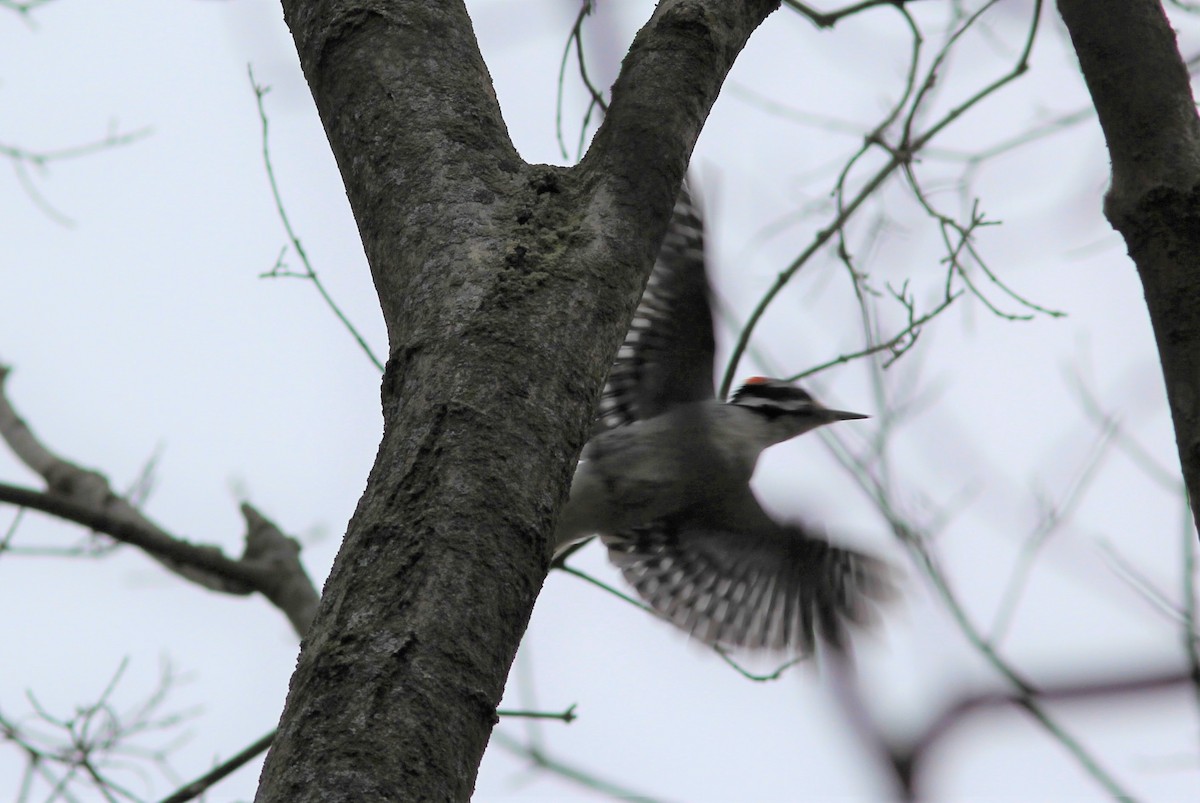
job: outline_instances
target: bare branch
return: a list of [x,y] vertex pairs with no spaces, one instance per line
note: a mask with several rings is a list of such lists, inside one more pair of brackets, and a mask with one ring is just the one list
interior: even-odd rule
[[51,163],[81,158],[114,148],[129,145],[146,138],[153,133],[153,128],[146,127],[123,133],[116,132],[115,127],[102,138],[91,142],[54,149],[36,150],[0,143],[0,155],[15,161],[23,162],[35,168],[43,168]]
[[570,725],[577,717],[575,713],[576,705],[573,704],[561,712],[551,712],[520,710],[513,710],[497,709],[497,715],[501,717],[558,720]]
[[536,746],[522,744],[517,740],[500,730],[496,730],[493,734],[492,743],[511,753],[528,758],[535,766],[572,781],[584,787],[624,800],[635,800],[644,803],[654,803],[654,799],[641,793],[632,791],[627,788],[602,778],[592,773],[555,758]]
[[0,483],[0,502],[40,511],[89,528],[140,549],[178,575],[207,588],[225,593],[243,595],[259,591],[286,614],[298,634],[304,636],[315,610],[319,596],[299,561],[299,545],[247,503],[240,508],[248,526],[242,559],[226,558],[218,547],[193,544],[164,530],[116,493],[102,474],[83,468],[60,457],[44,446],[10,403],[4,388],[9,369],[0,365],[0,435],[19,459],[46,480],[46,492]]
[[36,9],[53,1],[54,0],[0,0],[0,7],[17,13],[23,16],[27,16],[31,12]]
[[163,799],[160,803],[184,803],[203,794],[222,780],[267,750],[275,737],[276,731],[272,731],[214,768],[204,775],[178,789]]
[[[1192,682],[1189,673],[1169,670],[1138,675],[1105,679],[1079,678],[1029,689],[1021,694],[986,691],[967,694],[945,709],[937,718],[899,757],[901,761],[916,763],[938,741],[967,717],[982,710],[1007,707],[1023,708],[1040,720],[1043,716],[1041,706],[1049,703],[1072,702],[1090,702],[1128,696],[1151,694],[1178,689]],[[1133,799],[1131,795],[1117,787],[1108,786],[1121,799]]]
[[[0,143],[0,156],[10,159],[19,183],[31,200],[46,216],[65,227],[72,227],[75,221],[59,210],[43,195],[30,174],[31,170],[43,171],[52,163],[89,156],[99,152],[131,144],[150,135],[153,131],[147,127],[119,134],[114,125],[106,136],[96,141],[62,148],[39,151],[8,144]],[[37,4],[24,4],[20,11],[25,12]]]
[[[1083,770],[1112,795],[1121,798],[1129,798],[1129,794],[1115,778],[1082,743],[1045,709],[1039,696],[1039,689],[1011,664],[983,634],[960,603],[946,576],[930,551],[927,534],[919,524],[910,520],[894,501],[889,476],[880,479],[864,461],[852,453],[834,430],[825,434],[824,440],[831,448],[834,455],[867,494],[899,540],[904,545],[933,588],[960,631],[974,649],[1015,690],[1011,694],[1047,733],[1073,756]],[[901,788],[912,788],[913,780],[904,780],[904,774],[912,771],[913,759],[903,757],[908,751],[893,751],[902,757],[895,765],[901,774]]]
[[891,353],[883,367],[888,366],[914,345],[923,326],[944,311],[961,295],[961,290],[945,298],[928,312],[918,317],[915,316],[915,308],[911,303],[906,303],[909,318],[907,324],[896,334],[888,340],[871,345],[858,351],[847,353],[788,377],[788,381],[798,381],[838,365],[845,364],[857,359],[886,351]]
[[563,158],[569,158],[563,134],[562,115],[566,69],[572,47],[574,46],[581,80],[589,94],[589,102],[581,124],[576,160],[582,155],[584,141],[592,112],[598,109],[602,115],[607,112],[608,106],[603,94],[593,83],[587,71],[582,36],[584,19],[594,11],[594,0],[582,0],[580,9],[569,33],[560,66],[556,99],[556,135]]
[[76,707],[69,715],[56,715],[43,706],[30,691],[26,694],[36,719],[34,724],[15,721],[0,712],[0,738],[25,753],[26,767],[18,799],[27,800],[38,781],[49,789],[48,801],[57,798],[76,800],[74,792],[98,794],[106,800],[141,800],[128,787],[116,780],[126,775],[146,777],[146,770],[153,769],[168,777],[172,777],[167,760],[175,745],[148,747],[139,743],[142,736],[160,741],[163,735],[176,729],[196,712],[159,713],[170,691],[179,680],[168,664],[164,664],[158,685],[145,700],[123,710],[114,699],[128,662],[123,660],[96,700]]
[[[838,235],[867,200],[874,195],[897,170],[908,168],[914,157],[948,126],[968,111],[1027,71],[1028,60],[1039,26],[1041,3],[1037,0],[1031,13],[1029,30],[1021,52],[1012,68],[953,107],[922,131],[916,131],[916,121],[936,83],[938,71],[957,41],[994,2],[986,4],[968,17],[956,28],[919,82],[915,79],[922,39],[919,29],[902,5],[897,6],[913,33],[913,54],[908,75],[899,101],[893,106],[880,125],[866,136],[863,147],[848,160],[835,185],[836,211],[830,221],[815,233],[812,240],[780,274],[755,307],[738,337],[728,362],[719,392],[720,397],[728,395],[740,360],[760,319],[784,287],[834,236]],[[888,160],[879,168],[852,194],[846,194],[847,181],[852,169],[871,147],[882,148],[888,155]],[[901,130],[894,145],[887,141],[886,131],[903,114]],[[973,227],[960,228],[963,233],[958,248],[969,247],[967,235]],[[985,266],[979,261],[989,280],[1011,294]],[[964,282],[986,303],[965,272],[958,271]],[[1051,312],[1024,302],[1038,311]],[[951,288],[947,287],[947,296],[953,295]]]
[[[273,730],[199,778],[181,787],[163,799],[159,803],[184,803],[203,794],[225,778],[267,750],[275,738],[277,731]],[[498,710],[496,714],[502,717],[559,720],[568,724],[577,718],[574,704],[561,712],[519,711]]]
[[1107,428],[1100,433],[1087,456],[1057,502],[1046,500],[1040,523],[1027,537],[1016,564],[1010,575],[992,624],[990,640],[993,644],[999,644],[1006,634],[1038,553],[1054,534],[1070,521],[1097,477],[1103,464],[1111,454],[1114,432],[1112,428]]
[[272,270],[262,275],[262,278],[292,277],[308,280],[315,286],[326,305],[335,315],[376,368],[382,373],[384,367],[362,335],[332,298],[310,262],[307,253],[293,228],[281,195],[270,156],[268,133],[269,126],[263,98],[270,91],[270,87],[260,85],[255,81],[252,68],[248,66],[249,79],[254,92],[261,125],[262,156],[276,210],[287,235],[290,245],[303,264],[305,271],[298,273],[289,271],[283,262],[284,251],[280,253]]
[[879,6],[901,6],[908,2],[912,2],[916,0],[862,0],[840,9],[828,12],[822,12],[798,0],[784,0],[784,5],[810,20],[818,28],[826,29],[833,27],[842,19]]

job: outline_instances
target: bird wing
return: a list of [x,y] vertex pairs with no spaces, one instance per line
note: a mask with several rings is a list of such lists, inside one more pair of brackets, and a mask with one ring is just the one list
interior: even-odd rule
[[[732,505],[712,506],[707,510],[661,520],[602,538],[612,560],[641,597],[661,616],[705,643],[756,650],[785,650],[804,655],[812,653],[818,637],[835,647],[845,642],[848,627],[872,624],[877,605],[893,595],[892,570],[883,562],[860,552],[831,544],[819,532],[801,523],[781,524],[768,517],[747,486],[744,497]],[[724,511],[737,509],[742,518],[736,521]]]
[[677,199],[667,231],[646,288],[603,390],[594,434],[661,414],[676,405],[714,398],[713,367],[715,348],[706,272],[702,215],[685,182]]

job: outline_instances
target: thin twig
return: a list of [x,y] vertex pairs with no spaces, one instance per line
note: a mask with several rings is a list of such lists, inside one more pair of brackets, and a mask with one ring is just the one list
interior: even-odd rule
[[919,334],[920,327],[935,318],[961,295],[961,291],[943,300],[931,310],[918,318],[911,318],[906,326],[889,340],[877,343],[855,352],[844,354],[788,377],[788,381],[795,382],[821,372],[837,365],[845,364],[857,359],[884,351],[893,351],[893,355],[884,365],[885,369],[895,358],[902,345],[905,351],[914,342]]
[[1181,635],[1188,660],[1190,679],[1198,707],[1200,707],[1200,635],[1197,631],[1197,597],[1196,593],[1197,545],[1193,516],[1185,494],[1181,510],[1181,529],[1183,548],[1183,558],[1181,567],[1183,600],[1181,630]]
[[1114,545],[1107,541],[1101,541],[1097,544],[1104,558],[1120,579],[1126,582],[1154,611],[1167,617],[1172,623],[1182,625],[1186,630],[1187,620],[1184,608],[1177,603],[1129,559],[1122,555]]
[[[968,642],[1017,692],[1015,704],[1025,709],[1045,731],[1071,754],[1080,767],[1111,795],[1120,799],[1134,799],[1123,787],[1079,741],[1045,710],[1038,697],[1039,691],[1010,664],[982,634],[968,615],[929,550],[919,527],[910,524],[897,508],[888,485],[880,482],[845,446],[835,432],[828,432],[825,441],[832,446],[834,455],[875,504],[880,513],[888,522],[899,541],[904,544]],[[924,756],[923,750],[910,755],[909,764],[914,764]]]
[[41,150],[34,150],[0,143],[0,155],[15,161],[21,161],[38,168],[44,167],[50,163],[75,159],[92,155],[98,152],[132,144],[151,135],[154,129],[147,126],[130,132],[118,133],[111,131],[101,139],[92,142],[55,149]]
[[[842,19],[872,8],[880,6],[893,6],[902,5],[906,0],[863,0],[838,10],[827,12],[822,12],[798,0],[784,0],[784,4],[808,19],[818,28],[831,28]],[[907,0],[909,3],[915,0]]]
[[1019,692],[1019,696],[1012,698],[1013,704],[1023,708],[1074,757],[1080,766],[1112,796],[1118,799],[1131,801],[1135,799],[1101,764],[1088,750],[1055,719],[1051,717],[1039,701],[1039,691],[1009,664],[982,635],[969,618],[936,565],[925,551],[914,541],[909,539],[909,545],[963,634],[981,655]]
[[305,270],[300,273],[288,271],[282,262],[282,252],[273,270],[261,275],[265,278],[288,277],[307,279],[313,283],[325,303],[355,340],[364,353],[381,373],[385,367],[374,353],[362,335],[332,298],[315,271],[299,238],[292,226],[279,189],[269,152],[268,119],[265,109],[264,98],[271,88],[260,85],[254,79],[252,68],[248,64],[248,75],[255,97],[261,123],[263,160],[277,212],[292,248],[303,264]]
[[[277,730],[273,730],[197,779],[179,788],[163,799],[159,803],[184,803],[199,796],[268,749],[277,734]],[[576,705],[572,705],[562,712],[512,711],[498,710],[496,715],[513,718],[552,719],[570,723],[577,717],[575,713]]]
[[589,101],[581,123],[576,159],[580,158],[593,111],[598,110],[603,114],[607,114],[608,106],[602,93],[593,83],[587,71],[585,55],[582,39],[583,22],[595,9],[594,0],[582,0],[580,9],[570,30],[563,51],[558,77],[556,99],[556,136],[562,157],[566,159],[570,159],[565,143],[563,128],[563,110],[566,69],[572,47],[574,46],[580,78],[589,94]]
[[[948,126],[976,105],[1025,73],[1039,24],[1042,1],[1036,0],[1027,37],[1017,61],[1008,72],[984,86],[951,109],[922,133],[913,135],[913,128],[919,112],[936,83],[936,74],[952,47],[983,13],[995,5],[996,0],[992,0],[971,15],[953,32],[927,72],[924,80],[909,102],[898,145],[886,145],[883,128],[878,128],[867,137],[863,148],[850,158],[835,187],[843,188],[850,170],[872,145],[883,148],[889,155],[888,160],[848,200],[837,190],[838,206],[832,219],[814,234],[812,241],[778,276],[756,305],[737,339],[727,364],[718,396],[727,396],[741,358],[757,325],[769,306],[800,269],[838,232],[843,228],[868,198],[872,196],[895,171],[910,164],[915,155]],[[962,277],[967,286],[979,294],[964,271]],[[904,98],[908,97],[914,83],[910,80],[905,86]],[[914,49],[919,51],[920,39],[918,31],[914,37]],[[994,274],[985,270],[990,279],[995,280]],[[980,295],[982,300],[992,308],[987,299]]]
[[54,0],[0,0],[0,7],[17,13],[23,16],[27,15],[32,11],[39,7],[48,4]]
[[197,797],[268,749],[273,741],[277,731],[273,730],[201,777],[185,785],[163,799],[160,803],[184,803]]
[[1027,538],[1010,575],[993,621],[989,641],[998,645],[1007,633],[1017,606],[1033,568],[1037,554],[1055,533],[1070,520],[1083,501],[1105,460],[1111,455],[1114,433],[1113,428],[1106,428],[1098,437],[1089,454],[1083,461],[1074,477],[1070,479],[1060,501],[1047,505],[1040,524]]
[[524,710],[512,710],[498,709],[496,713],[499,717],[559,720],[568,724],[575,720],[578,716],[575,714],[576,704],[572,704],[565,710],[561,712],[551,712]]
[[587,788],[622,800],[639,801],[646,803],[653,803],[653,798],[602,778],[590,772],[552,757],[547,753],[536,747],[525,745],[500,730],[494,730],[492,734],[492,743],[509,752],[529,759],[534,765]]
[[66,228],[73,228],[76,221],[55,206],[41,191],[30,174],[30,168],[42,171],[51,163],[84,157],[106,150],[131,144],[150,135],[153,131],[148,126],[134,131],[122,134],[112,131],[102,139],[97,141],[63,148],[40,151],[0,143],[0,155],[10,160],[19,184],[33,203],[50,219]]
[[1186,498],[1186,486],[1178,472],[1170,470],[1154,457],[1152,453],[1127,433],[1125,429],[1115,417],[1104,410],[1099,401],[1080,375],[1073,367],[1068,367],[1065,372],[1068,382],[1076,394],[1082,410],[1101,429],[1111,428],[1116,446],[1148,477],[1166,491]]
[[[117,773],[127,772],[147,777],[143,765],[151,764],[168,777],[172,776],[166,760],[173,747],[148,749],[136,744],[136,737],[147,733],[156,738],[163,732],[177,727],[195,712],[157,713],[177,678],[166,664],[158,687],[144,701],[121,712],[113,699],[129,662],[124,659],[94,702],[76,707],[70,715],[55,715],[43,705],[32,691],[25,692],[40,728],[19,724],[0,713],[0,738],[24,751],[27,765],[18,792],[18,800],[28,799],[38,778],[50,789],[46,799],[76,800],[75,787],[81,787],[110,801],[119,799],[140,800],[114,777]],[[61,776],[50,768],[62,768]]]
[[[720,656],[722,660],[746,679],[757,682],[766,682],[776,680],[789,668],[805,660],[809,656],[799,656],[785,662],[771,672],[761,675],[750,672],[729,655],[727,650],[718,644],[708,645]],[[619,598],[658,619],[662,618],[659,613],[649,606],[606,583],[582,571],[566,565],[557,565],[558,569],[585,581]]]

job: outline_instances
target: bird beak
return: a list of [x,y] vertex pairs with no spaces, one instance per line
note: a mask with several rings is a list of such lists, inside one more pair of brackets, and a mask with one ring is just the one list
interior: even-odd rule
[[871,417],[867,415],[846,411],[828,409],[823,409],[820,414],[829,422],[847,420],[865,419]]

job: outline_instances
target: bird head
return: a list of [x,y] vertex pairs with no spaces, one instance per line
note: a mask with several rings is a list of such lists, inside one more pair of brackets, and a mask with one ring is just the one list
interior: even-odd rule
[[852,412],[827,408],[814,399],[808,392],[783,380],[760,377],[751,377],[735,392],[729,403],[752,411],[764,417],[773,427],[780,430],[779,441],[795,437],[818,427],[837,421],[863,419],[870,416]]

